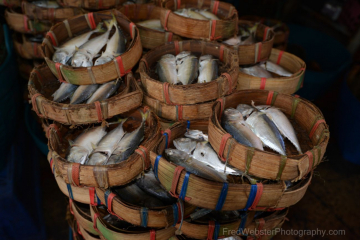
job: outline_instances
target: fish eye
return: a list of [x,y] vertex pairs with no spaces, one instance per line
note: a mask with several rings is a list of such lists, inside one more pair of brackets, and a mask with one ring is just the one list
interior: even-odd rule
[[201,152],[201,156],[204,157],[205,156],[204,152]]

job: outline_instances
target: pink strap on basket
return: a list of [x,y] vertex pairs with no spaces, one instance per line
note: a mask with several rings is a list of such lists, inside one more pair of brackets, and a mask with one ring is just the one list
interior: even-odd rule
[[211,41],[216,40],[222,38],[221,36],[215,37],[215,33],[216,29],[217,20],[211,20],[210,36],[210,39]]
[[165,17],[164,25],[164,29],[167,31],[168,31],[167,25],[169,16],[171,12],[171,10],[167,10]]
[[167,42],[171,42],[173,37],[173,33],[171,32],[167,32],[168,36],[167,37]]
[[131,72],[131,69],[130,69],[126,71],[125,70],[123,63],[122,57],[120,56],[116,57],[114,60],[116,63],[117,68],[119,72],[117,73],[121,76],[118,77],[121,77],[130,72]]
[[274,93],[274,91],[269,91],[266,103],[266,105],[271,105],[272,100]]
[[285,51],[280,51],[279,54],[276,64],[279,65],[284,52]]
[[213,237],[215,229],[215,221],[209,221],[208,232],[207,240],[211,240],[215,239]]
[[31,30],[30,28],[29,30],[28,23],[28,19],[26,15],[23,15],[23,20],[24,28],[26,32],[30,32]]
[[98,219],[100,215],[98,214],[100,213],[95,213],[94,216],[93,223],[93,227],[96,231],[97,233],[98,231],[99,235],[101,234],[98,228],[97,227],[97,221],[96,223],[97,217]]
[[94,19],[93,12],[87,14],[87,18],[89,22],[90,27],[93,31],[96,27],[96,23]]
[[94,102],[98,118],[98,122],[102,122],[104,120],[103,117],[101,107],[101,105],[99,101],[95,101],[97,102]]
[[181,4],[181,0],[176,0],[177,4],[177,9],[180,9]]
[[150,240],[156,240],[156,231],[153,229],[151,229],[150,232]]
[[53,46],[57,46],[57,40],[53,32],[51,31],[47,32],[46,35],[47,37],[48,35],[51,40]]
[[224,110],[224,99],[222,98],[217,99],[216,101],[220,102],[220,108],[221,106],[219,117],[218,115],[219,120],[221,120],[222,114]]
[[177,56],[177,53],[178,55],[180,51],[179,46],[179,41],[174,41],[175,52]]
[[145,147],[141,145],[140,145],[138,149],[135,150],[135,152],[139,154],[142,157],[145,164],[144,168],[147,169],[151,166],[150,165],[149,153],[146,147]]
[[96,201],[95,200],[95,188],[93,187],[89,187],[89,191],[90,205],[92,206],[96,206],[98,205]]
[[248,209],[250,210],[254,210],[256,209],[259,202],[263,193],[263,184],[261,183],[257,183],[257,190],[255,198],[250,208]]
[[262,44],[261,42],[260,42],[259,42],[255,44],[255,61],[256,63],[260,61],[261,61]]
[[72,174],[72,180],[76,186],[80,187],[80,181],[79,177],[80,178],[79,174],[80,170],[80,163],[72,163],[71,176]]
[[270,29],[269,27],[265,27],[263,37],[263,41],[265,41],[267,39]]
[[266,81],[268,79],[264,78],[261,78],[260,89],[264,90],[265,89]]

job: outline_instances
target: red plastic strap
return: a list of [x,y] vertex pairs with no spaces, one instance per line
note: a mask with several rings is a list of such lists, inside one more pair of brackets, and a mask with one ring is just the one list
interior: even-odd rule
[[221,38],[221,36],[219,36],[215,38],[216,25],[217,21],[215,20],[211,20],[212,24],[211,23],[211,27],[210,31],[211,30],[210,38],[211,42],[212,40],[216,40]]
[[[145,66],[146,64],[147,69],[149,69],[149,67],[148,63],[145,58],[142,58],[140,61],[144,62]],[[128,6],[127,4],[126,6]]]
[[55,63],[55,67],[58,75],[58,80],[63,83],[67,83],[64,79],[62,75],[60,67],[61,67],[61,63]]
[[48,11],[48,16],[49,20],[53,21],[55,18],[55,9],[53,8],[49,8]]
[[171,42],[173,37],[173,33],[172,32],[168,32],[168,37],[167,42]]
[[151,229],[150,232],[150,240],[156,240],[156,231],[153,229]]
[[179,121],[183,120],[183,105],[177,105],[177,120]]
[[266,81],[268,79],[264,78],[261,78],[260,89],[263,89],[261,90],[265,89]]
[[223,58],[225,46],[223,45],[220,46],[219,60],[222,61],[223,61]]
[[129,8],[129,4],[128,4],[123,7],[125,7],[124,14],[125,16],[129,17],[129,13],[128,12]]
[[42,95],[39,93],[35,93],[37,94],[34,94],[31,98],[33,108],[36,113],[39,117],[45,117],[41,114],[40,113],[38,109],[37,102],[36,104],[36,99],[39,95],[40,96]]
[[47,37],[48,35],[51,40],[53,46],[57,46],[57,42],[55,37],[51,31],[47,32],[46,35]]
[[113,199],[116,195],[114,193],[110,193],[107,199],[107,204],[108,210],[111,214],[115,215],[115,214],[112,209],[112,201]]
[[268,33],[270,29],[269,27],[265,27],[263,37],[263,41],[265,41],[267,39]]
[[101,106],[99,101],[95,101],[97,102],[94,102],[98,118],[98,122],[102,122],[103,120]]
[[72,173],[71,171],[72,175],[72,180],[75,184],[76,186],[80,186],[79,179],[80,163],[72,163],[72,171],[71,169]]
[[70,197],[69,200],[69,209],[72,215],[74,215],[74,213],[72,209],[72,203],[73,201]]
[[78,235],[79,233],[82,237],[83,236],[80,229],[78,221],[77,223],[76,221],[77,225],[77,229]]
[[28,27],[28,19],[26,15],[23,15],[23,20],[24,28],[26,32],[30,32],[31,31]]
[[177,56],[177,53],[178,55],[180,51],[179,48],[179,42],[178,41],[174,41],[175,52]]
[[167,133],[168,137],[168,144],[167,148],[169,148],[170,144],[171,134],[171,130],[169,129],[167,129],[163,132],[166,133]]
[[219,1],[214,1],[213,5],[213,9],[212,10],[213,14],[217,15],[218,10],[219,6]]
[[276,64],[279,65],[283,54],[284,52],[285,51],[280,51]]
[[174,105],[173,104],[170,99],[169,94],[169,85],[171,85],[167,82],[163,83],[163,92],[166,104],[170,105]]
[[209,221],[208,233],[207,240],[212,240],[213,238],[215,227],[215,221]]
[[258,229],[258,231],[261,231],[263,228],[265,224],[265,220],[266,219],[262,218],[258,220],[259,224]]
[[228,132],[227,134],[225,134],[222,136],[220,145],[218,155],[223,162],[227,161],[226,160],[223,156],[223,154],[225,149],[226,143],[229,138],[231,138],[231,136]]
[[164,28],[167,32],[168,30],[167,25],[170,12],[171,12],[171,10],[167,10],[165,17]]
[[119,70],[120,74],[120,76],[122,76],[132,71],[130,70],[132,69],[130,69],[126,71],[125,70],[123,63],[122,57],[120,56],[119,56],[115,58],[116,62],[118,65]]
[[271,105],[272,100],[274,93],[274,91],[269,91],[266,103],[266,105]]
[[311,139],[319,125],[322,123],[326,123],[324,119],[319,119],[314,125],[311,131],[310,130],[309,138]]
[[51,128],[55,129],[56,133],[57,131],[58,137],[59,135],[59,130],[57,126],[58,125],[52,124],[50,124],[47,130],[47,138],[51,137],[50,136],[50,132]]
[[90,203],[91,206],[97,206],[97,201],[95,199],[95,188],[93,187],[89,187],[89,191]]
[[178,198],[179,196],[176,192],[178,184],[181,174],[182,171],[186,169],[185,168],[181,166],[177,166],[175,169],[172,181],[172,183],[170,191],[169,191],[172,196]]
[[135,36],[135,30],[136,32],[135,28],[135,24],[132,22],[130,22],[129,27],[130,35],[133,39]]
[[93,31],[96,27],[96,23],[94,19],[93,12],[87,14],[90,26],[90,27]]
[[311,151],[308,151],[304,153],[309,157],[309,165],[308,169],[307,174],[312,170],[313,160],[313,155]]
[[300,68],[300,71],[305,71],[305,68]]
[[300,98],[300,96],[296,94],[292,95],[296,98]]
[[226,73],[222,73],[221,76],[223,76],[227,79],[229,86],[228,94],[231,94],[233,90],[232,87],[233,89],[232,84],[232,79],[230,74]]
[[250,208],[249,209],[249,210],[253,210],[256,209],[257,206],[260,200],[263,193],[263,184],[261,183],[257,183],[257,190],[255,198]]
[[98,228],[97,227],[97,221],[96,223],[97,217],[98,219],[100,215],[98,214],[100,213],[95,213],[94,216],[93,223],[93,227],[100,235],[100,232]]
[[224,111],[224,99],[222,98],[217,99],[218,103],[219,101],[221,105],[221,108],[220,113],[218,119],[219,117],[219,121],[221,119],[223,111]]

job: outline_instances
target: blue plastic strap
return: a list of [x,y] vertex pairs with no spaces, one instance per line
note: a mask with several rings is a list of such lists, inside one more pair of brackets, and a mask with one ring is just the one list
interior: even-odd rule
[[96,194],[97,193],[95,193],[97,201],[97,204],[100,205],[101,205],[101,201]]
[[72,189],[70,184],[67,184],[68,194],[69,192],[69,198],[74,199],[73,196]]
[[182,186],[181,191],[179,197],[181,200],[185,200],[185,198],[187,190],[188,184],[190,173],[188,172],[186,172],[184,180]]
[[214,240],[217,240],[219,236],[220,228],[220,223],[216,221],[215,222],[214,237],[213,235]]
[[147,227],[148,213],[148,208],[142,207],[140,211],[141,217],[141,226],[143,227]]
[[257,186],[258,185],[254,184],[252,186],[251,184],[250,196],[249,194],[248,200],[246,204],[246,207],[243,209],[241,210],[247,211],[250,206],[252,206],[252,204],[256,196],[257,190]]
[[166,142],[165,143],[165,149],[167,149],[168,145],[168,139],[169,141],[168,137],[169,139],[168,133],[164,132],[163,134],[165,137]]
[[187,129],[190,129],[190,122],[191,121],[187,120]]
[[177,204],[173,204],[172,206],[173,210],[174,222],[173,226],[175,226],[177,224],[178,220],[178,208]]
[[244,230],[247,218],[247,214],[245,211],[245,213],[241,215],[241,220],[237,233],[238,234],[244,235],[243,230]]
[[111,192],[109,189],[105,191],[104,195],[104,199],[106,207],[108,208],[108,198]]
[[154,167],[153,172],[154,170],[154,174],[157,180],[159,180],[158,177],[158,167],[159,161],[162,156],[160,155],[158,155],[155,160]]
[[228,190],[228,183],[226,182],[224,182],[223,185],[220,195],[218,199],[218,200],[215,210],[217,211],[221,211],[222,208],[226,199],[227,194]]

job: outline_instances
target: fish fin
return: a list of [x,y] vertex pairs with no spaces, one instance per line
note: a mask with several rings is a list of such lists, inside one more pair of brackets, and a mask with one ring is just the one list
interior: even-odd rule
[[100,22],[97,26],[93,31],[94,32],[96,32],[101,33],[106,31],[103,27],[103,22]]
[[93,143],[91,143],[92,148],[95,150],[96,149],[96,145]]
[[68,141],[70,146],[73,146],[74,145],[74,141],[69,139]]
[[142,117],[142,121],[145,122],[149,115],[149,110],[145,112],[145,113],[140,110],[140,111]]
[[75,46],[75,50],[78,51],[80,50],[79,47]]

